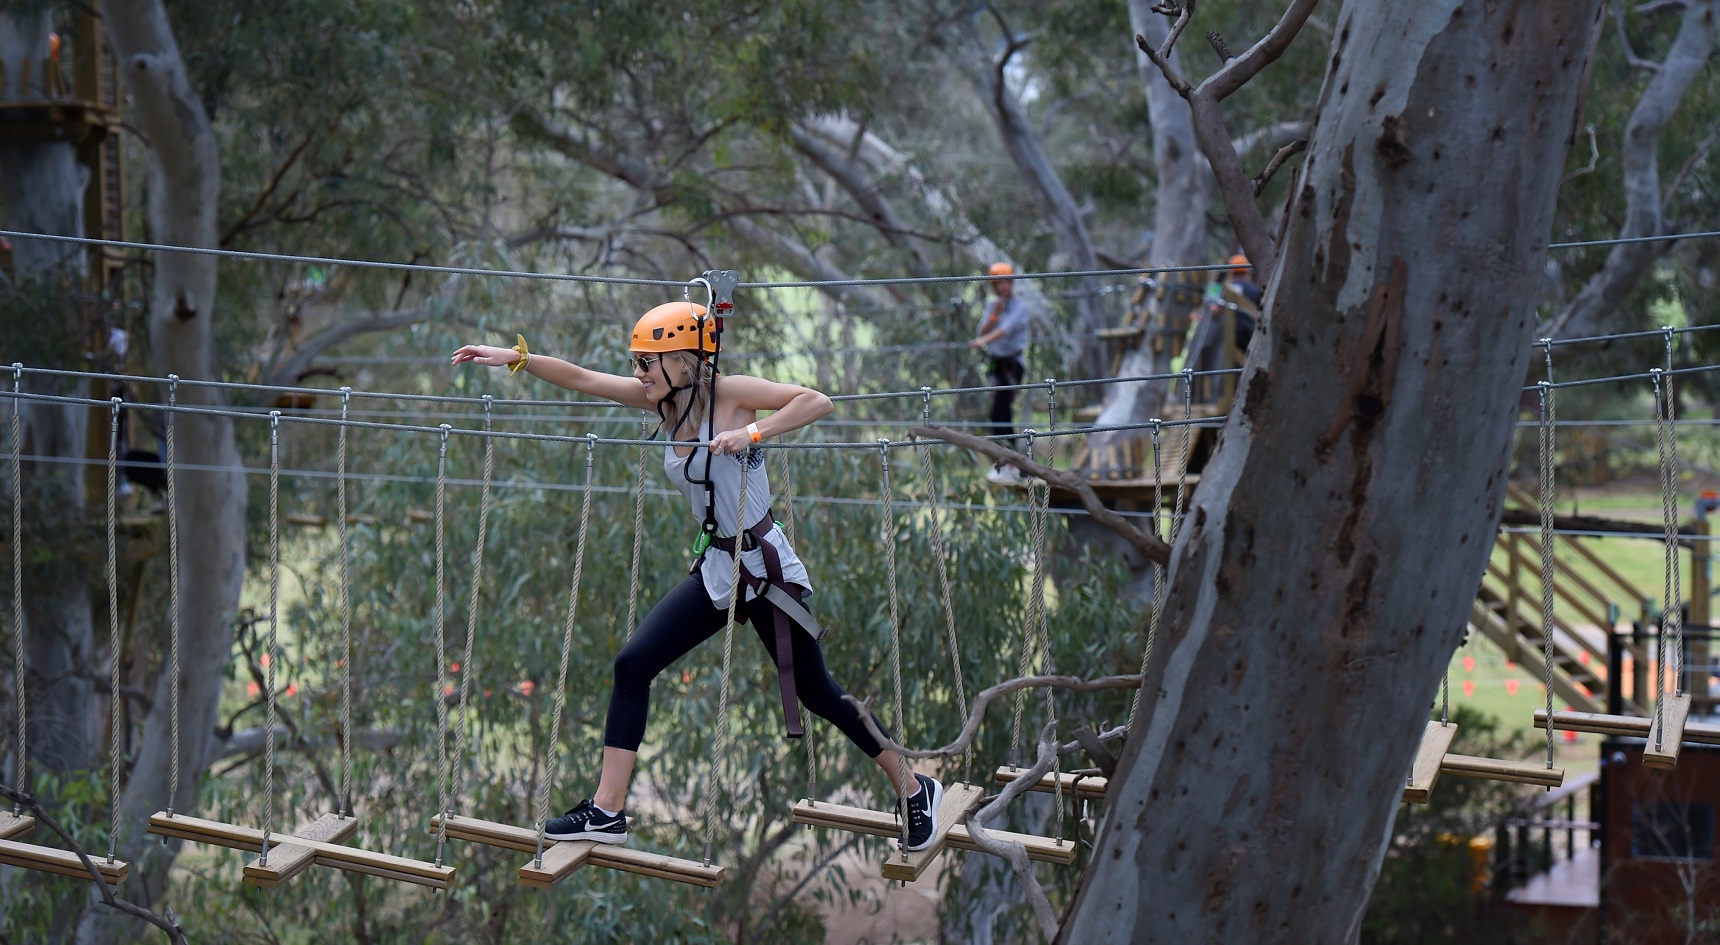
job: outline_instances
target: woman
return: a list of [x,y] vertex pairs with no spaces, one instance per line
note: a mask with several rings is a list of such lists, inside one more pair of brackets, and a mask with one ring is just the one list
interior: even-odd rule
[[[824,667],[817,625],[801,603],[812,591],[804,565],[769,513],[772,498],[761,452],[751,444],[810,425],[832,411],[830,398],[809,388],[746,376],[720,376],[715,373],[716,328],[701,306],[684,301],[656,306],[639,319],[632,333],[632,377],[607,374],[527,351],[523,338],[514,349],[472,344],[455,351],[450,360],[523,371],[564,388],[657,413],[665,440],[664,469],[704,527],[693,572],[658,602],[614,660],[613,684],[605,726],[602,771],[596,793],[547,824],[547,838],[622,843],[627,838],[625,799],[646,725],[651,681],[664,669],[726,626],[736,535],[740,536],[744,613],[777,666],[790,737],[800,736],[799,704],[832,723],[877,763],[905,803],[910,849],[923,849],[934,836],[942,786],[928,775],[909,773],[896,752],[886,750],[867,732],[860,715]],[[745,516],[737,517],[742,476],[747,480]]]

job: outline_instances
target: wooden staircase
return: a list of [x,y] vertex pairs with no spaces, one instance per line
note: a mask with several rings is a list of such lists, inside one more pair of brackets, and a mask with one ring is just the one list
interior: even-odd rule
[[[1608,689],[1608,639],[1624,606],[1636,606],[1646,596],[1593,550],[1585,537],[1553,536],[1560,567],[1555,570],[1554,585],[1555,612],[1552,623],[1552,686],[1555,696],[1577,711],[1606,712]],[[1538,535],[1502,532],[1473,606],[1469,622],[1469,631],[1492,642],[1509,658],[1537,677],[1545,677],[1541,584],[1541,541]],[[1532,496],[1515,486],[1508,486],[1507,505],[1538,513],[1539,506]],[[1574,559],[1588,564],[1600,577],[1592,581],[1568,566]],[[1622,702],[1626,713],[1647,714],[1634,693]],[[1627,657],[1645,662],[1650,656],[1633,644],[1626,643]]]

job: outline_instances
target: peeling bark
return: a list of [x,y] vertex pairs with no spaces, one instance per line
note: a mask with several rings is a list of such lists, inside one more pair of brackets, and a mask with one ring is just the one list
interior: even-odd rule
[[1256,337],[1220,450],[1208,465],[1175,549],[1162,633],[1143,681],[1145,710],[1123,748],[1101,837],[1061,937],[1065,942],[1354,942],[1378,871],[1429,696],[1456,644],[1496,527],[1518,397],[1534,331],[1534,287],[1544,260],[1559,168],[1573,132],[1575,98],[1600,0],[1552,4],[1515,0],[1436,0],[1407,7],[1382,0],[1349,0],[1341,12],[1306,163],[1293,195],[1265,330]]
[[[236,610],[245,567],[246,490],[230,419],[182,414],[175,419],[179,472],[176,516],[181,536],[181,721],[186,733],[211,732],[230,651]],[[123,2],[104,0],[101,7],[136,121],[151,149],[148,176],[148,217],[153,238],[167,244],[212,247],[217,242],[216,214],[220,180],[217,143],[199,97],[190,85],[167,15],[160,1]],[[214,747],[210,738],[183,737],[179,762],[182,772],[178,796],[168,798],[172,740],[168,707],[174,695],[168,673],[155,680],[153,702],[121,801],[120,853],[134,865],[128,888],[145,907],[161,897],[177,846],[150,842],[142,829],[152,811],[169,806],[192,811]],[[195,379],[218,378],[213,327],[217,266],[214,257],[163,252],[155,258],[150,324],[155,372]],[[181,386],[180,402],[211,407],[226,405],[218,390]],[[86,931],[86,939],[135,937],[140,932],[117,919]]]
[[[1659,145],[1663,134],[1693,82],[1705,71],[1716,42],[1716,17],[1720,12],[1720,0],[1691,0],[1685,6],[1678,34],[1637,102],[1626,125],[1620,158],[1624,177],[1625,220],[1617,236],[1625,238],[1664,234],[1663,199],[1659,171]],[[1615,325],[1617,309],[1675,242],[1667,241],[1615,245],[1611,248],[1602,266],[1542,331],[1547,335],[1579,336],[1607,332]]]

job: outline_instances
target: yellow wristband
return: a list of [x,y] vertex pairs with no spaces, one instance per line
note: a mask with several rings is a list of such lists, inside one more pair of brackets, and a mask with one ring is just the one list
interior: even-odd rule
[[747,424],[746,430],[750,438],[751,442],[756,443],[761,442],[764,437],[759,428],[756,422]]
[[522,355],[519,359],[509,365],[510,376],[514,375],[528,367],[530,355],[526,341],[522,334],[517,334],[517,343],[512,349]]

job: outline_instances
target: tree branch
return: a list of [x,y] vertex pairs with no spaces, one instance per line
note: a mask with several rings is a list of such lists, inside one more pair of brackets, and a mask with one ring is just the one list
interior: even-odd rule
[[79,858],[99,893],[102,904],[123,913],[148,922],[163,931],[172,945],[190,945],[186,935],[170,912],[166,917],[116,896],[113,887],[105,879],[95,865],[86,849],[40,805],[33,795],[0,784],[0,795],[28,808],[37,822],[59,837],[64,846]]
[[1292,42],[1317,5],[1318,0],[1292,0],[1291,6],[1269,32],[1240,56],[1230,60],[1217,72],[1202,82],[1198,89],[1200,93],[1212,96],[1215,101],[1221,101],[1238,90],[1264,68],[1279,58]]
[[463,276],[455,275],[449,277],[439,292],[419,305],[412,308],[344,320],[299,343],[292,352],[268,374],[264,384],[280,386],[294,386],[316,358],[330,349],[360,334],[395,330],[432,318],[444,311],[463,280]]
[[1142,678],[1139,674],[1108,676],[1090,680],[1070,675],[1027,676],[1007,680],[984,690],[978,694],[957,738],[947,745],[931,749],[912,749],[898,743],[880,729],[870,710],[868,703],[851,695],[844,695],[844,699],[860,710],[861,719],[867,730],[885,748],[896,751],[906,757],[919,759],[955,756],[967,750],[975,738],[987,707],[995,700],[1018,690],[1029,688],[1055,688],[1081,692],[1091,692],[1140,687]]
[[1613,9],[1615,23],[1621,49],[1629,66],[1634,69],[1639,69],[1651,73],[1658,73],[1661,68],[1660,63],[1641,58],[1634,49],[1627,32],[1626,23],[1626,13],[1623,0],[1610,0],[1610,5]]
[[876,183],[868,178],[847,156],[826,145],[800,124],[796,123],[790,127],[791,138],[795,148],[822,170],[844,190],[867,215],[869,221],[888,242],[908,255],[913,272],[917,275],[931,275],[931,270],[924,256],[906,235],[909,229],[888,199],[883,196]]
[[[1716,0],[1696,0],[1687,5],[1680,28],[1666,56],[1635,105],[1626,126],[1621,157],[1627,213],[1618,234],[1621,238],[1657,236],[1665,231],[1659,175],[1659,145],[1664,132],[1696,78],[1705,70],[1716,40]],[[1676,244],[1671,240],[1614,245],[1601,267],[1538,335],[1545,337],[1566,333],[1598,333],[1657,261]]]
[[1028,790],[1037,785],[1052,768],[1059,756],[1054,721],[1048,723],[1041,732],[1036,762],[1026,773],[1007,784],[997,797],[982,807],[970,812],[965,820],[971,840],[983,851],[1001,858],[1007,862],[1033,910],[1045,941],[1055,941],[1059,931],[1057,916],[1044,890],[1035,877],[1032,863],[1023,844],[1013,841],[1002,841],[991,836],[985,826]]
[[1291,142],[1280,148],[1264,169],[1261,174],[1253,179],[1254,193],[1257,198],[1276,173],[1288,159],[1296,154],[1306,150],[1308,143],[1308,139],[1302,138]]
[[1023,472],[1037,477],[1052,485],[1073,493],[1095,520],[1114,531],[1150,561],[1168,566],[1170,549],[1165,542],[1138,528],[1126,518],[1106,507],[1083,477],[1044,465],[998,443],[970,434],[936,425],[912,428],[909,435],[941,440],[986,455],[995,461],[1014,465]]

